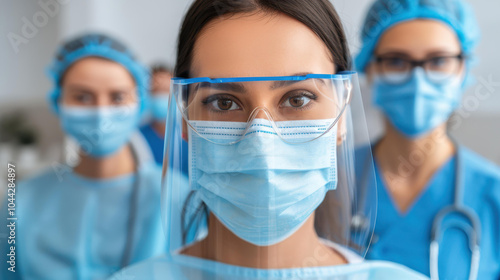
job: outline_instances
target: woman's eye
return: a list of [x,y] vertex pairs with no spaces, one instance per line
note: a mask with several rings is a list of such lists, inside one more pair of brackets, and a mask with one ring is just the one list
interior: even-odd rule
[[447,63],[447,59],[443,57],[437,57],[435,58],[434,58],[430,60],[432,67],[441,67],[446,65]]
[[123,93],[116,93],[112,95],[112,101],[114,104],[118,104],[123,103],[124,99]]
[[298,95],[300,96],[294,96],[287,98],[283,104],[284,107],[300,108],[306,106],[311,100],[312,99],[308,97],[303,95]]
[[406,64],[405,60],[398,58],[391,58],[386,61],[386,65],[390,67],[399,68],[403,68],[407,65]]
[[90,103],[92,102],[92,98],[91,94],[83,93],[85,94],[82,94],[76,95],[76,100],[81,103],[86,104]]
[[211,106],[217,110],[224,111],[237,110],[240,108],[233,100],[225,98],[219,98],[210,102]]

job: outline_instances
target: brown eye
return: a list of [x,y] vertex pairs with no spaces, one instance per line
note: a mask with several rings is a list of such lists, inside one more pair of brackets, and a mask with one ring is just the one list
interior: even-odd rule
[[219,109],[222,110],[227,110],[231,109],[232,105],[233,105],[233,101],[232,101],[228,99],[219,99],[217,103]]
[[232,97],[224,95],[213,95],[202,101],[202,103],[208,105],[210,109],[215,111],[222,112],[226,112],[240,109],[240,107],[237,102],[233,99],[235,97]]
[[284,101],[281,105],[281,106],[286,107],[297,109],[298,108],[303,108],[307,106],[312,100],[316,100],[317,96],[314,94],[309,92],[301,91],[302,92],[297,92],[290,94],[289,95]]
[[290,98],[289,102],[292,107],[302,107],[306,101],[304,97],[302,96],[296,96],[298,97],[294,97]]
[[84,104],[88,104],[92,102],[93,96],[91,94],[87,93],[83,93],[75,96],[75,99],[80,103]]
[[118,93],[113,93],[111,97],[113,105],[114,104],[119,104],[123,103],[125,99],[124,94],[125,93],[116,92]]

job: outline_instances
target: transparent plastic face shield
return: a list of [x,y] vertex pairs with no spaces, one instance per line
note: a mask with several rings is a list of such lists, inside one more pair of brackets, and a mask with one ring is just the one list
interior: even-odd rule
[[[371,150],[356,72],[344,72],[334,75],[312,74],[304,76],[233,78],[210,79],[206,78],[172,79],[171,100],[167,120],[163,173],[162,210],[165,233],[169,244],[168,256],[177,261],[190,257],[241,267],[260,268],[321,267],[336,264],[335,260],[350,261],[349,251],[363,258],[371,241],[376,214],[376,189]],[[297,258],[290,258],[289,253],[295,251]],[[187,169],[188,176],[181,174]]]

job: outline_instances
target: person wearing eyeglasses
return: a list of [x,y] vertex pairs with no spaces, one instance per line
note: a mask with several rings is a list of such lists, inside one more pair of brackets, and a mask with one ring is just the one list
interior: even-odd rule
[[470,6],[462,0],[376,0],[368,11],[362,31],[362,47],[355,60],[358,71],[365,73],[372,90],[373,104],[383,112],[385,119],[385,133],[373,148],[377,189],[377,217],[372,245],[367,254],[368,259],[386,260],[400,263],[435,279],[500,279],[500,171],[498,167],[454,141],[447,133],[447,121],[459,106],[466,87],[471,84],[470,70],[475,48],[479,40],[479,28]]

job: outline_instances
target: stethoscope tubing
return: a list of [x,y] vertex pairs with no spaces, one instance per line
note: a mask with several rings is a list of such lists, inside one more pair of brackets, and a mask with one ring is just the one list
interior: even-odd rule
[[[464,181],[461,163],[462,159],[461,152],[456,143],[457,151],[455,166],[455,188],[454,201],[453,205],[448,206],[440,210],[434,219],[431,231],[430,258],[430,275],[432,280],[439,280],[438,265],[439,252],[440,248],[439,240],[446,230],[447,229],[454,228],[462,230],[467,236],[469,241],[469,247],[471,251],[471,261],[469,275],[469,280],[476,280],[479,268],[480,252],[481,225],[477,214],[463,203],[464,187]],[[460,216],[465,218],[469,223],[471,227],[466,229],[461,223],[454,223],[443,230],[442,227],[444,219],[451,215]]]
[[135,236],[135,225],[137,217],[136,216],[138,207],[140,178],[139,171],[139,161],[137,153],[132,145],[129,144],[132,154],[135,165],[135,178],[132,192],[130,200],[131,204],[129,214],[129,218],[127,226],[127,233],[126,242],[121,264],[121,269],[129,265],[131,261],[133,249],[133,243]]
[[[453,204],[441,209],[435,217],[433,223],[431,231],[430,254],[430,274],[432,280],[439,280],[438,271],[439,239],[444,232],[442,229],[442,221],[449,215],[459,215],[465,218],[471,226],[470,230],[466,230],[462,225],[454,224],[453,228],[458,228],[465,232],[469,240],[469,247],[471,251],[471,260],[469,276],[468,280],[476,280],[478,272],[480,259],[480,248],[481,224],[478,216],[473,210],[464,205],[463,201],[464,189],[464,181],[461,163],[462,158],[460,148],[454,140],[453,142],[457,150],[456,154],[455,171],[455,187],[454,200]],[[370,226],[366,224],[367,219],[363,213],[364,209],[363,204],[365,203],[368,179],[366,177],[366,159],[363,168],[363,177],[361,181],[361,191],[357,205],[356,213],[352,218],[358,220],[358,222],[352,224],[352,231],[358,231],[363,230],[363,227]],[[364,221],[361,224],[359,221]],[[453,227],[448,227],[448,229]]]

